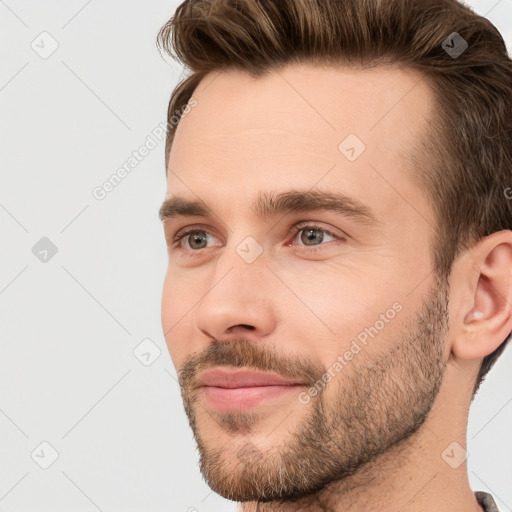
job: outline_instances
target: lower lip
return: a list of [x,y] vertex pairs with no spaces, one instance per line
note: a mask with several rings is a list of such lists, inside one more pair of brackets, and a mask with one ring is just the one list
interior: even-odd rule
[[241,387],[239,388],[226,388],[207,386],[200,388],[203,389],[209,406],[221,412],[246,410],[256,406],[266,400],[283,396],[292,392],[298,392],[302,385],[269,385],[267,386]]

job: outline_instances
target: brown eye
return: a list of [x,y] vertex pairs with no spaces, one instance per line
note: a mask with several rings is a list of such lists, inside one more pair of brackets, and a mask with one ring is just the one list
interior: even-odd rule
[[322,242],[324,238],[323,231],[316,228],[311,229],[309,227],[307,230],[303,228],[300,240],[306,245],[315,245]]
[[[339,240],[343,239],[340,236],[336,235],[325,229],[315,225],[300,225],[293,228],[296,235],[294,242],[298,237],[300,241],[299,247],[314,247],[325,245],[321,243],[325,241],[326,237],[330,237],[335,240]],[[327,240],[328,243],[331,240]]]
[[173,245],[176,245],[181,248],[181,242],[184,238],[188,243],[188,247],[184,247],[185,249],[198,250],[202,249],[207,248],[207,241],[210,236],[206,231],[202,230],[195,228],[197,229],[191,229],[184,232],[180,233],[175,236]]
[[201,249],[206,247],[207,243],[207,237],[208,237],[207,233],[203,231],[204,232],[194,232],[187,234],[187,238],[189,245],[192,249]]

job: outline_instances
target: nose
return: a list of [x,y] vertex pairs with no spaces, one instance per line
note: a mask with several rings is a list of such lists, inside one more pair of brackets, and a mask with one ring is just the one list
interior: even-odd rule
[[274,281],[271,271],[266,268],[263,255],[250,264],[245,261],[233,249],[225,252],[217,261],[216,268],[212,279],[208,284],[203,297],[197,305],[194,311],[194,320],[196,328],[205,335],[217,340],[226,341],[241,337],[256,340],[267,336],[274,330],[276,322],[275,314],[276,310],[271,287]]

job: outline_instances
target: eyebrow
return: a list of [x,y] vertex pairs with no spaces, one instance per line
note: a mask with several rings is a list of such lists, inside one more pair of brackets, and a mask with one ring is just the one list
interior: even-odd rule
[[[329,211],[344,216],[364,225],[371,225],[380,224],[374,212],[367,206],[358,200],[340,192],[326,192],[315,190],[291,190],[277,194],[270,192],[260,192],[251,207],[252,212],[258,219],[263,220],[280,215],[304,212],[323,211]],[[164,201],[159,211],[159,217],[162,222],[172,218],[188,216],[207,217],[216,217],[213,211],[203,202],[199,200],[189,200],[180,196],[173,196]]]

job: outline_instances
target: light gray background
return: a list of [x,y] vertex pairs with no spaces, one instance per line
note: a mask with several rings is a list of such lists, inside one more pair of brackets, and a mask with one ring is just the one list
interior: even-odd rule
[[[1,148],[0,213],[1,245],[0,286],[0,510],[4,512],[184,511],[215,512],[234,510],[234,504],[214,495],[203,481],[197,466],[198,458],[160,326],[160,297],[166,266],[166,247],[157,212],[165,194],[163,140],[101,201],[91,191],[105,182],[164,122],[169,94],[182,75],[183,68],[160,57],[154,43],[158,28],[175,12],[177,1],[68,0],[64,1],[0,0],[0,124]],[[471,409],[468,434],[469,473],[472,489],[492,492],[502,512],[512,511],[512,350],[510,346],[486,380]],[[479,13],[486,14],[512,44],[512,0],[476,0],[470,3]],[[38,260],[31,249],[42,237],[48,237],[59,251],[45,262]],[[146,338],[143,361],[159,356],[147,367],[132,354],[135,348]],[[60,46],[46,59],[31,48],[32,43],[40,53],[48,52],[55,40]],[[45,470],[39,465],[51,463],[52,451],[43,442],[49,443],[59,454],[55,462]]]

